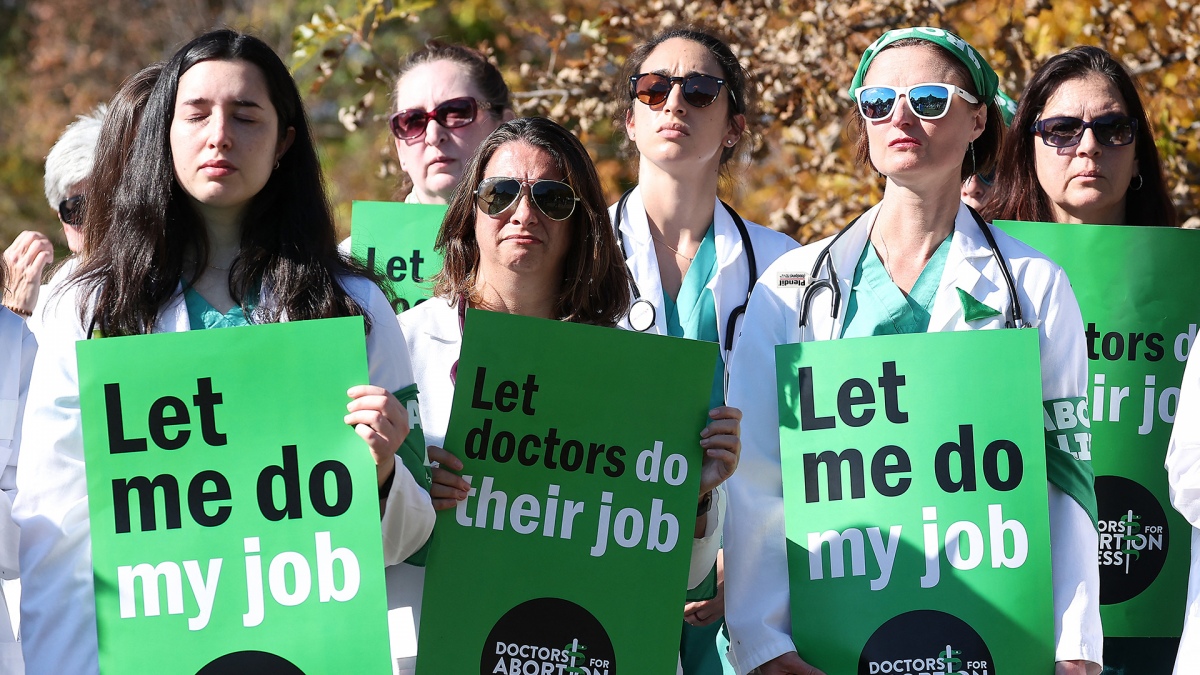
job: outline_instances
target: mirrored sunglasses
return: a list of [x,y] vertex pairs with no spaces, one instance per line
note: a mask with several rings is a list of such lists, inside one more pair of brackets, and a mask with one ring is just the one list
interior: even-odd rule
[[[639,101],[651,107],[659,106],[665,102],[674,84],[681,85],[683,100],[693,107],[700,108],[709,106],[716,100],[725,81],[714,76],[703,74],[694,74],[683,77],[672,77],[656,73],[643,73],[630,77],[631,95]],[[734,104],[736,108],[736,98]]]
[[1098,117],[1089,122],[1073,117],[1056,117],[1039,120],[1032,125],[1030,131],[1040,135],[1045,145],[1058,148],[1072,147],[1078,145],[1082,138],[1084,131],[1091,128],[1097,141],[1103,145],[1114,147],[1124,146],[1133,142],[1136,134],[1138,120],[1127,115],[1113,114]]
[[551,220],[562,221],[568,219],[574,212],[578,198],[570,185],[559,181],[549,180],[524,181],[508,177],[492,177],[482,180],[474,193],[478,207],[489,216],[498,216],[515,207],[523,191],[528,188],[532,204]]
[[429,120],[434,120],[443,127],[450,129],[463,127],[473,122],[480,107],[486,110],[493,108],[493,104],[486,102],[477,102],[473,97],[460,97],[442,102],[429,112],[421,108],[403,109],[389,116],[389,127],[393,135],[399,139],[410,140],[424,136]]
[[79,227],[83,221],[85,201],[85,196],[81,194],[69,198],[60,202],[58,206],[58,214],[62,222],[73,227]]
[[864,86],[856,90],[855,95],[860,114],[867,120],[880,120],[888,118],[892,113],[897,100],[900,96],[904,96],[911,111],[919,118],[927,120],[935,120],[944,117],[948,112],[953,95],[958,95],[970,103],[978,104],[979,100],[967,91],[955,85],[944,83],[922,83],[906,87],[882,86]]

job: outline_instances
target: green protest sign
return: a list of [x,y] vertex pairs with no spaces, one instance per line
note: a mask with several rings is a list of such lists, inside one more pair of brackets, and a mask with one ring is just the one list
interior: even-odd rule
[[699,434],[705,425],[717,349],[716,344],[472,310],[468,315],[445,446],[461,458],[473,489],[457,509],[439,512],[427,566],[417,666],[418,675],[557,673],[576,675],[656,675],[675,671],[702,464]]
[[436,238],[446,211],[446,205],[430,205],[389,202],[354,201],[352,205],[351,224],[351,255],[358,261],[377,273],[394,294],[393,307],[398,313],[431,297],[433,277],[442,269],[442,258],[434,249]]
[[776,361],[780,401],[780,434],[793,633],[801,657],[828,673],[914,675],[921,673],[1049,673],[1053,665],[1054,645],[1045,450],[1037,330],[995,330],[874,337],[777,346]]
[[349,387],[368,382],[362,318],[350,318],[81,341],[77,346],[101,672],[105,675],[160,673],[186,675],[249,672],[306,674],[390,672],[379,507],[374,466],[361,438],[343,422]]
[[1189,568],[1191,525],[1171,507],[1164,462],[1186,359],[1196,340],[1200,308],[1200,265],[1200,232],[1179,229],[999,221],[995,224],[1042,252],[1064,268],[1078,300],[1084,320],[1089,361],[1091,431],[1099,520],[1102,620],[1107,637],[1176,637],[1181,634]]

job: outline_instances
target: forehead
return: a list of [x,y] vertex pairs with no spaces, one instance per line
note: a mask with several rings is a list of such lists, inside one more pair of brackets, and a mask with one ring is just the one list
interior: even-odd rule
[[437,60],[415,66],[397,82],[396,93],[396,110],[422,108],[428,110],[447,100],[464,97],[471,97],[482,101],[484,97],[468,75],[467,70],[463,65],[447,60]]
[[717,59],[704,45],[684,38],[672,38],[663,42],[653,49],[641,67],[641,72],[657,72],[664,71],[673,75],[685,75],[689,73],[700,73],[723,77],[723,72]]
[[1128,113],[1127,107],[1120,92],[1110,79],[1097,73],[1090,73],[1085,76],[1064,81],[1049,96],[1043,109],[1042,117],[1071,116],[1086,119],[1109,113]]
[[270,99],[265,76],[258,66],[243,60],[210,60],[197,63],[179,77],[176,98],[176,106],[198,101],[204,101],[212,103],[234,101],[250,101],[266,109],[272,105]]
[[888,48],[880,52],[873,60],[863,80],[863,85],[887,85],[904,86],[928,82],[939,82],[963,86],[967,85],[960,73],[960,69],[952,56],[931,43],[927,46],[923,44]]
[[524,179],[543,179],[562,180],[564,176],[557,166],[552,156],[544,150],[520,140],[506,143],[497,148],[485,167],[484,177],[503,176]]

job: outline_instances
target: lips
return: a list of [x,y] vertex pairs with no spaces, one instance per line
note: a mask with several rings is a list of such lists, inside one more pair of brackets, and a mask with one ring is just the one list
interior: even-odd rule
[[200,170],[205,174],[212,177],[217,177],[229,175],[237,171],[237,167],[233,163],[220,159],[214,159],[206,162],[201,165]]
[[690,135],[690,131],[687,125],[677,122],[672,122],[661,125],[658,129],[657,133],[661,136],[672,138],[686,137]]
[[543,243],[540,239],[529,233],[520,232],[504,237],[502,241],[526,245],[533,245]]
[[907,136],[892,139],[888,144],[888,147],[918,147],[922,144],[917,139]]

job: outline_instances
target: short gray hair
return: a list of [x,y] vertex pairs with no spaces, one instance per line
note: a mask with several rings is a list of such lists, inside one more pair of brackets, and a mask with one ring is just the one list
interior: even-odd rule
[[51,149],[46,158],[44,182],[44,192],[51,209],[57,209],[60,202],[69,197],[67,193],[71,187],[84,181],[90,176],[94,159],[95,151],[103,121],[107,112],[107,106],[102,104],[88,115],[82,115],[67,127]]

